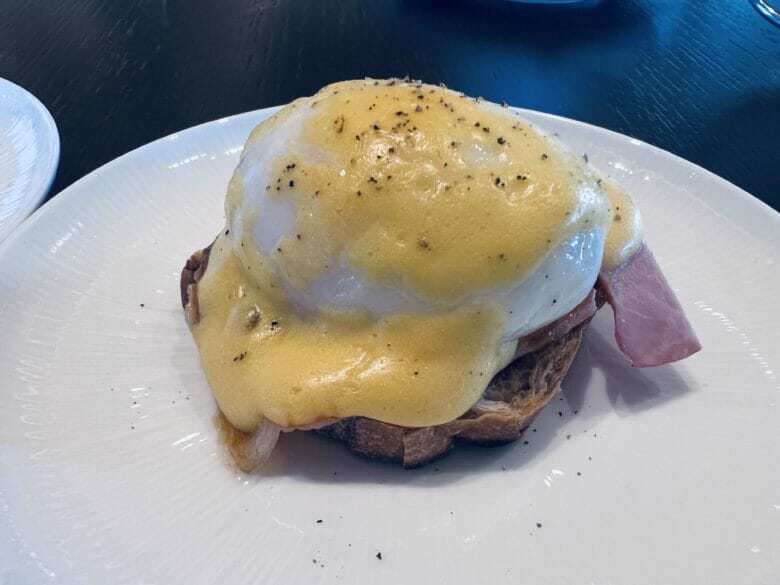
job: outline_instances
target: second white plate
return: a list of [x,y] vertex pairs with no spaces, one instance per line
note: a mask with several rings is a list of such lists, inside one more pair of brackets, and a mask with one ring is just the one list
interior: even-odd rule
[[48,192],[59,162],[60,146],[57,128],[48,110],[29,92],[5,79],[0,78],[0,242],[37,207]]

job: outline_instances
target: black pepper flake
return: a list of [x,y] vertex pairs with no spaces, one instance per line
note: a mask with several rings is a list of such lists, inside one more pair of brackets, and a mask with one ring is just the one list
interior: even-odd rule
[[342,133],[344,128],[345,120],[344,116],[342,115],[341,115],[334,121],[334,125],[336,125],[336,132],[338,133]]
[[548,155],[545,153],[544,152],[541,156],[542,161],[543,160],[547,160],[548,159]]
[[145,307],[145,304],[144,303],[140,303],[140,307],[143,308]]
[[426,238],[420,238],[418,241],[418,246],[421,248],[429,250],[431,249],[430,243],[428,242]]
[[362,191],[358,190],[356,194],[357,194],[358,197],[361,197],[362,195]]
[[567,434],[566,439],[569,440],[571,439],[571,434]]
[[289,187],[293,188],[295,185],[295,184],[294,180],[290,180],[288,184],[289,186]]
[[229,229],[225,231],[225,234],[226,236],[229,235],[230,231]]
[[558,416],[560,417],[564,416],[563,415],[562,411],[558,411]]
[[422,112],[423,110],[422,106],[418,104],[417,106],[416,104],[415,111],[418,112]]
[[394,154],[396,151],[394,147],[390,147],[388,150],[388,153]]
[[378,182],[376,178],[372,176],[370,176],[368,180],[369,183],[376,183]]
[[537,521],[536,526],[537,528],[541,528],[542,527],[542,523],[538,522]]
[[273,320],[270,322],[271,330],[275,330],[276,329],[278,325],[278,321],[277,320]]
[[320,524],[324,522],[323,521],[322,519],[318,519],[317,518],[316,523]]
[[287,165],[285,167],[288,171],[293,169],[297,166],[296,165],[295,163],[291,163]]
[[490,128],[488,127],[484,127],[482,128],[483,132],[488,133],[490,133]]
[[584,153],[582,156],[585,163],[588,163],[589,161],[589,159],[587,153]]
[[479,121],[477,121],[476,123],[475,121],[474,127],[475,127],[479,128],[481,125]]
[[581,472],[577,471],[579,472],[576,472],[577,477],[578,476],[581,476],[582,475]]
[[378,560],[382,560],[383,559],[382,552],[377,552],[377,554],[375,555]]
[[396,111],[395,114],[397,116],[407,116],[409,115],[405,112],[400,110],[398,111]]
[[502,107],[507,108],[509,107],[508,103],[506,101],[502,101],[501,104]]
[[558,303],[557,302],[557,299],[553,299],[552,302],[554,304]]
[[419,374],[419,372],[418,371],[414,371],[413,374],[414,376],[418,376]]
[[380,130],[380,129],[379,125],[375,124],[374,123],[372,127],[374,131],[376,131]]
[[280,247],[277,248],[277,253],[281,253],[282,252],[282,248]]
[[523,181],[527,180],[527,176],[521,174],[516,176],[517,180]]
[[500,145],[502,145],[506,144],[506,141],[504,137],[498,137],[497,139],[497,143]]
[[494,182],[497,187],[501,182],[501,178],[497,176]]
[[242,361],[246,355],[246,352],[241,352],[241,353],[233,358],[233,362],[235,362]]
[[302,239],[301,234],[296,234],[296,238],[299,240],[301,240]]

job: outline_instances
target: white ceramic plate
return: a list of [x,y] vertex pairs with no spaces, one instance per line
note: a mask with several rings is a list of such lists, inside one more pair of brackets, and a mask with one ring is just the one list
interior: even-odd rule
[[38,206],[48,191],[58,166],[60,150],[59,136],[55,123],[47,109],[28,91],[0,77],[0,242]]
[[620,135],[572,121],[528,112],[528,116],[590,158],[591,162],[631,190],[645,213],[647,238],[703,342],[704,350],[684,363],[647,370],[629,369],[614,346],[608,308],[595,319],[561,396],[538,419],[523,441],[504,448],[461,448],[436,464],[412,472],[353,457],[340,445],[303,433],[284,436],[261,476],[246,478],[232,472],[219,446],[212,420],[215,408],[179,305],[179,270],[190,253],[210,241],[222,225],[222,194],[249,130],[272,109],[216,121],[163,139],[123,156],[76,183],[37,212],[0,247],[0,583],[25,584],[362,583],[770,584],[780,576],[780,319],[778,315],[780,216],[736,187],[674,156]]

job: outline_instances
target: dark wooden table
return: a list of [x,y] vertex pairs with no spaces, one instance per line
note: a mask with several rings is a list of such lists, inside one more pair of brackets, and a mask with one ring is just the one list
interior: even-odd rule
[[578,6],[533,6],[490,0],[147,0],[0,0],[0,75],[31,90],[51,111],[61,131],[62,159],[52,194],[104,163],[162,135],[226,115],[290,101],[334,80],[363,77],[412,76],[499,101],[579,119],[633,136],[685,157],[746,189],[776,209],[780,209],[780,32],[753,11],[746,0],[594,0]]

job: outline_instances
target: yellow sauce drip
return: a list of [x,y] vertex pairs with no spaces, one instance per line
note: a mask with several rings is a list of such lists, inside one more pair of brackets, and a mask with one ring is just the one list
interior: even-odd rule
[[604,180],[602,186],[607,194],[612,208],[612,222],[606,238],[603,259],[603,266],[610,269],[619,267],[624,263],[639,249],[643,240],[641,215],[638,208],[632,198],[622,189],[612,182]]
[[456,419],[478,400],[490,378],[511,358],[515,344],[499,344],[502,314],[492,307],[474,307],[433,315],[398,315],[378,321],[360,313],[327,314],[308,322],[285,303],[263,293],[255,283],[274,284],[274,278],[268,274],[249,276],[221,236],[213,246],[208,268],[197,288],[201,318],[193,331],[207,378],[222,411],[235,428],[252,432],[264,417],[282,426],[308,425],[325,419],[360,415],[405,426],[428,426]]

